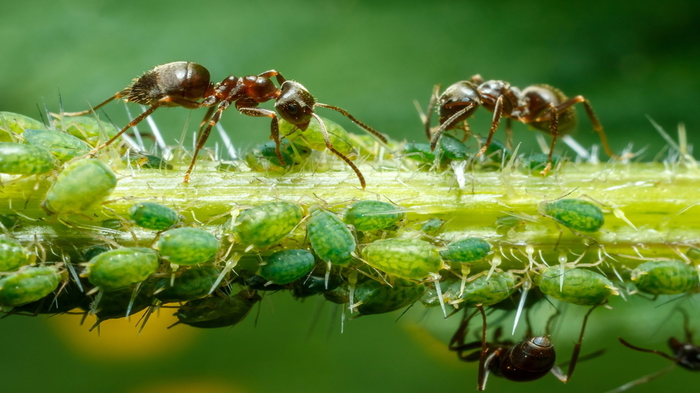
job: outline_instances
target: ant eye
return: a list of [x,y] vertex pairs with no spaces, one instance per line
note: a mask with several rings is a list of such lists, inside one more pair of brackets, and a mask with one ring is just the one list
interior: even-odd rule
[[289,104],[287,107],[287,111],[292,115],[293,115],[297,114],[299,109],[298,105],[294,104]]

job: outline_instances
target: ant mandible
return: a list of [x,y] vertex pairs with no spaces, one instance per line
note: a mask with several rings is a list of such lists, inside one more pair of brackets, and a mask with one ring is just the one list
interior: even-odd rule
[[[218,123],[224,111],[234,102],[237,110],[247,116],[271,118],[271,137],[276,145],[276,153],[283,166],[284,162],[280,149],[280,139],[278,115],[302,131],[306,131],[312,117],[319,122],[327,148],[350,166],[357,175],[363,189],[367,186],[364,177],[352,161],[333,147],[324,123],[314,111],[315,107],[327,108],[341,113],[359,126],[385,143],[386,139],[382,134],[358,120],[341,108],[317,102],[304,86],[297,82],[286,80],[278,71],[270,70],[260,74],[241,77],[229,76],[215,86],[211,81],[209,71],[203,66],[194,62],[178,61],[157,66],[134,80],[131,85],[89,110],[79,112],[63,113],[64,116],[77,116],[86,115],[118,98],[150,107],[134,119],[103,145],[96,148],[91,155],[109,145],[130,128],[138,124],[160,107],[183,107],[188,109],[209,108],[200,125],[200,131],[191,163],[184,177],[184,182],[188,182],[199,152],[208,138],[213,126]],[[256,106],[270,100],[275,100],[275,111],[260,108]],[[279,89],[272,81],[273,76],[280,85]]]
[[[468,80],[457,82],[450,86],[439,96],[440,85],[435,85],[428,108],[424,125],[427,138],[431,141],[431,149],[434,150],[443,132],[455,128],[461,123],[465,133],[469,134],[468,120],[481,105],[493,113],[492,123],[487,140],[476,156],[484,155],[503,116],[507,119],[506,131],[508,143],[511,139],[512,120],[528,124],[537,129],[549,133],[552,139],[547,165],[541,174],[545,175],[551,168],[553,151],[559,134],[567,133],[576,127],[577,117],[574,105],[582,102],[594,129],[598,132],[606,154],[614,159],[616,156],[609,147],[605,133],[588,100],[580,95],[570,98],[554,87],[542,84],[530,86],[521,90],[504,81],[496,80],[485,81],[480,75],[475,75]],[[431,135],[430,120],[436,101],[440,127]]]
[[670,366],[655,373],[637,379],[607,393],[616,393],[628,390],[633,387],[650,381],[664,375],[669,372],[674,368],[678,366],[690,371],[700,371],[700,346],[693,344],[692,333],[688,325],[688,316],[686,310],[678,309],[683,314],[684,320],[685,343],[680,341],[674,337],[669,338],[668,344],[672,352],[672,356],[657,350],[646,349],[632,345],[619,336],[618,340],[627,347],[637,351],[656,354],[673,362]]
[[[555,365],[556,355],[554,347],[547,336],[535,336],[517,343],[506,341],[499,341],[501,333],[501,328],[497,328],[493,343],[486,342],[486,332],[487,328],[486,315],[482,306],[477,306],[478,311],[468,315],[466,308],[461,323],[457,331],[450,341],[449,349],[456,352],[461,360],[468,362],[479,361],[478,376],[478,390],[485,390],[489,372],[515,382],[524,382],[536,380],[551,372],[556,378],[565,383],[571,378],[578,360],[584,333],[588,318],[591,313],[598,305],[591,308],[584,317],[579,338],[575,346],[565,375],[559,365]],[[481,341],[465,343],[469,321],[477,312],[481,313],[483,322]],[[599,355],[603,352],[598,351],[584,357],[589,358]],[[481,351],[473,351],[480,347]]]

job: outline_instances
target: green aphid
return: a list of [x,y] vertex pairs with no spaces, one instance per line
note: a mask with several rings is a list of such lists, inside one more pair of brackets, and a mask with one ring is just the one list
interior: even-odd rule
[[31,315],[48,314],[57,314],[66,313],[80,307],[88,306],[90,299],[82,291],[79,285],[72,281],[69,281],[65,286],[61,285],[57,289],[40,299],[14,308],[12,313],[23,312]]
[[392,276],[410,279],[423,279],[429,277],[431,273],[436,273],[441,269],[443,262],[437,249],[431,244],[425,241],[414,239],[385,239],[376,241],[365,247],[362,253],[365,261],[371,266]]
[[435,160],[435,152],[431,151],[429,143],[423,143],[409,142],[404,145],[403,150],[404,157],[427,164],[432,164]]
[[154,248],[158,250],[162,258],[176,265],[191,265],[205,263],[213,260],[219,250],[220,242],[213,234],[201,229],[188,227],[172,229],[162,233]]
[[[567,268],[563,271],[561,266],[554,266],[552,267],[542,267],[539,275],[535,276],[534,280],[544,294],[548,295],[556,299],[569,303],[588,306],[598,305],[604,303],[610,295],[618,295],[617,289],[613,286],[612,282],[603,275],[594,271],[580,268]],[[560,280],[563,273],[563,286]]]
[[679,260],[671,260],[669,261],[651,261],[642,264],[632,271],[631,276],[632,281],[640,292],[655,295],[666,295],[683,294],[698,289],[699,281],[698,271],[694,266]]
[[424,233],[428,235],[434,235],[439,232],[445,223],[445,221],[437,218],[430,218],[424,223],[422,225],[420,230]]
[[216,171],[223,172],[235,172],[239,170],[238,165],[238,164],[230,162],[222,162],[222,163],[216,166]]
[[464,160],[468,158],[468,150],[466,146],[463,142],[456,138],[448,134],[443,134],[439,141],[439,145],[443,156],[449,159],[456,160]]
[[291,288],[292,296],[297,299],[303,298],[328,292],[337,288],[342,284],[342,280],[340,276],[334,274],[330,275],[327,282],[324,275],[318,276],[313,274],[308,276],[303,277],[292,283]]
[[105,245],[95,245],[84,248],[81,253],[83,261],[88,262],[99,255],[112,249]]
[[116,174],[106,165],[97,159],[84,159],[70,163],[59,175],[48,191],[45,199],[42,205],[47,211],[60,214],[75,213],[82,213],[95,206],[100,204],[109,197],[116,187],[117,181]]
[[155,202],[141,202],[133,205],[129,210],[129,217],[134,224],[140,227],[160,231],[165,230],[179,223],[182,217],[177,212],[170,208]]
[[[326,150],[326,144],[319,124],[317,118],[312,118],[306,130],[302,131],[292,124],[286,121],[281,119],[279,123],[280,133],[286,136],[286,139],[295,144],[300,145],[307,145],[312,149],[318,151],[322,151]],[[350,138],[348,132],[338,124],[325,118],[322,118],[327,130],[331,142],[334,148],[342,154],[348,156],[354,151],[354,147],[350,144]]]
[[295,204],[286,202],[270,202],[242,211],[236,218],[235,223],[231,224],[230,231],[236,238],[238,242],[245,246],[265,247],[278,243],[292,231],[301,221],[303,217],[303,211],[301,207]]
[[0,272],[9,272],[15,270],[30,263],[29,253],[22,247],[20,243],[10,239],[0,237]]
[[44,129],[28,129],[22,134],[28,144],[44,148],[60,161],[65,162],[81,155],[85,154],[89,151],[89,147],[87,143],[71,135],[64,132]]
[[440,251],[440,254],[443,260],[453,262],[468,263],[480,260],[487,256],[491,250],[490,244],[481,238],[472,237],[450,243],[447,250]]
[[357,245],[355,238],[352,233],[344,223],[333,213],[323,210],[317,210],[312,213],[307,226],[309,240],[314,251],[321,260],[328,263],[343,265],[350,261]]
[[0,173],[19,175],[34,175],[43,174],[48,172],[55,168],[57,162],[52,155],[45,149],[41,147],[23,144],[7,142],[0,142]]
[[148,169],[153,169],[172,170],[173,166],[167,162],[167,161],[160,157],[152,155],[135,152],[131,152],[128,156],[125,155],[122,159],[125,163],[129,163],[138,167]]
[[693,247],[692,247],[688,249],[686,253],[687,257],[695,261],[700,261],[700,249]]
[[[146,285],[139,288],[134,298],[134,289],[130,288],[114,291],[101,291],[99,302],[95,307],[96,312],[95,314],[98,320],[96,326],[100,324],[103,320],[126,318],[128,309],[129,315],[133,315],[149,307],[153,302],[151,294],[151,287]],[[87,311],[91,311],[92,305],[85,305],[80,307]]]
[[155,297],[164,303],[177,302],[183,302],[201,298],[207,296],[216,282],[220,272],[216,267],[210,266],[195,266],[178,273],[173,282],[170,277],[164,278],[157,282]]
[[271,255],[265,259],[265,265],[261,266],[259,273],[260,276],[275,284],[287,284],[302,278],[306,276],[314,267],[315,263],[314,255],[309,251],[301,249],[293,249],[291,250],[282,250]]
[[426,286],[423,284],[418,284],[405,280],[399,279],[395,279],[391,286],[379,282],[374,280],[368,280],[358,284],[355,289],[354,296],[355,303],[361,303],[357,308],[358,312],[363,315],[367,315],[385,313],[401,309],[408,306],[421,298],[426,291]]
[[[542,153],[537,153],[530,156],[530,157],[524,160],[521,170],[525,173],[533,174],[538,175],[543,171],[549,162],[549,155]],[[562,157],[556,154],[552,154],[552,169],[556,168],[559,163],[562,162]],[[547,175],[554,173],[554,171],[549,171]]]
[[[501,141],[493,138],[484,154],[485,156],[499,161],[499,165],[505,155],[505,160],[509,160],[512,156],[512,151]],[[482,145],[486,142],[486,139],[481,138],[480,141]]]
[[393,226],[406,217],[406,214],[400,210],[400,208],[390,203],[379,201],[359,201],[351,205],[350,209],[347,210],[344,216],[344,220],[346,224],[353,225],[357,231],[367,231],[383,229]]
[[561,199],[550,202],[543,202],[540,206],[541,213],[552,218],[563,225],[570,229],[582,232],[596,232],[604,225],[604,216],[600,207],[591,202],[578,199]]
[[115,136],[119,131],[113,124],[102,121],[98,121],[92,116],[81,116],[77,117],[65,117],[54,122],[58,130],[62,130],[94,146],[101,140],[104,142]]
[[216,328],[233,326],[240,322],[249,314],[255,303],[262,299],[257,293],[249,294],[244,290],[237,294],[229,297],[212,296],[188,302],[178,309],[176,315],[180,323],[199,328]]
[[[288,167],[292,165],[302,163],[305,158],[309,157],[312,149],[307,146],[291,143],[286,139],[281,142],[280,150],[285,162],[285,167]],[[260,154],[266,159],[276,166],[283,166],[280,162],[275,150],[277,145],[272,141],[264,144],[260,148]]]
[[472,281],[466,283],[463,293],[460,295],[461,282],[457,281],[449,286],[444,296],[450,304],[457,305],[460,307],[472,307],[480,304],[485,307],[491,306],[507,299],[514,292],[516,283],[514,275],[509,272],[494,272],[490,277],[483,275]]
[[27,129],[40,129],[46,127],[43,123],[34,119],[23,115],[10,112],[0,112],[0,141],[5,142],[13,142],[12,134],[22,134]]
[[106,228],[118,231],[122,231],[124,230],[126,226],[126,222],[122,219],[116,218],[109,218],[111,219],[106,219],[101,222],[100,225],[104,228]]
[[349,303],[349,296],[350,294],[348,289],[344,286],[338,286],[333,289],[330,289],[323,292],[323,295],[326,300],[332,303],[337,304],[343,305]]
[[135,284],[145,281],[150,276],[157,271],[159,264],[158,256],[153,250],[145,248],[121,248],[101,253],[90,260],[87,266],[86,276],[93,285],[107,291],[113,291],[128,288]]
[[0,306],[13,307],[22,305],[39,300],[56,290],[61,281],[61,275],[56,267],[27,267],[17,272],[0,278]]
[[7,214],[0,214],[0,224],[2,224],[2,227],[0,227],[0,233],[3,226],[7,230],[13,230],[19,228],[22,224],[21,218],[17,214],[9,213]]

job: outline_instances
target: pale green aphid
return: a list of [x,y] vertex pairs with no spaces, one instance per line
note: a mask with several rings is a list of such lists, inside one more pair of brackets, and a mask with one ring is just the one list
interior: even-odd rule
[[441,269],[443,262],[437,249],[431,244],[422,240],[412,239],[385,239],[376,241],[366,246],[362,252],[364,260],[371,266],[392,276],[410,279],[423,279],[429,277],[431,273],[436,273]]
[[246,246],[252,245],[256,247],[265,247],[278,243],[292,231],[300,222],[303,217],[303,211],[301,207],[295,204],[286,202],[270,202],[242,211],[231,226],[230,230],[236,238],[238,242]]
[[[561,266],[545,267],[540,268],[540,274],[534,277],[535,282],[543,293],[559,300],[570,303],[589,306],[598,305],[604,303],[610,295],[618,295],[617,289],[613,286],[612,282],[603,275],[594,271],[580,268],[567,268],[563,270]],[[563,273],[563,286],[561,283],[561,277]]]
[[210,266],[193,266],[181,272],[178,269],[178,274],[172,282],[170,277],[161,279],[156,285],[156,290],[161,289],[155,293],[155,297],[164,303],[189,301],[207,296],[215,283],[220,272],[216,267]]
[[153,250],[145,248],[121,248],[104,252],[91,259],[87,266],[86,275],[91,283],[97,287],[108,291],[112,291],[127,288],[133,285],[144,281],[151,275],[156,272],[159,266],[158,256]]
[[19,306],[39,300],[48,295],[56,289],[60,283],[61,279],[61,275],[56,267],[27,267],[17,272],[0,278],[0,306],[12,307]]
[[232,326],[240,322],[248,315],[255,303],[261,300],[260,296],[254,292],[250,294],[244,290],[229,297],[212,296],[188,302],[181,307],[176,314],[179,322],[193,327],[204,328],[214,328]]
[[141,202],[133,205],[129,210],[129,219],[136,225],[143,228],[161,231],[161,230],[165,230],[179,223],[181,218],[177,212],[170,208],[158,203],[150,202]]
[[379,201],[360,201],[352,204],[350,208],[345,212],[344,219],[345,223],[354,226],[357,231],[369,231],[373,230],[384,229],[396,224],[405,218],[405,213],[400,211],[400,208],[390,203]]
[[447,249],[440,252],[440,254],[443,260],[453,262],[468,263],[480,260],[486,257],[491,250],[490,244],[481,238],[472,237],[450,243]]
[[319,258],[325,262],[335,264],[344,264],[350,261],[357,245],[354,236],[344,223],[333,213],[323,210],[317,210],[312,213],[307,226],[309,240],[314,251]]
[[101,203],[110,196],[117,184],[116,174],[106,165],[97,159],[83,159],[70,164],[61,172],[49,190],[43,203],[43,207],[51,212],[60,214],[73,213],[81,213]]
[[[312,118],[307,129],[304,131],[299,130],[296,126],[282,119],[279,121],[280,134],[287,135],[286,139],[296,144],[306,144],[312,149],[318,151],[322,151],[326,150],[326,145],[321,128],[316,118]],[[347,156],[354,151],[348,132],[338,124],[325,118],[321,118],[326,126],[330,140],[334,148],[342,154]]]
[[306,250],[300,249],[293,249],[289,250],[283,250],[275,253],[265,259],[265,264],[259,269],[259,275],[270,282],[281,285],[290,283],[302,278],[308,274],[314,267],[315,263],[315,259],[312,253]]
[[0,142],[0,173],[22,175],[34,175],[47,173],[55,167],[56,161],[52,155],[45,149],[40,147],[23,144],[7,142]]
[[421,227],[421,231],[428,235],[433,235],[437,233],[442,227],[445,223],[445,221],[437,218],[431,218],[424,223],[423,223]]
[[591,202],[578,199],[561,199],[550,202],[543,202],[540,206],[541,213],[552,218],[568,228],[582,232],[596,232],[604,225],[604,217],[601,208]]
[[116,135],[119,131],[115,126],[104,121],[99,121],[91,116],[81,116],[77,117],[65,117],[54,122],[58,129],[85,141],[94,146],[101,140],[106,141]]
[[700,261],[700,249],[693,247],[692,247],[687,250],[686,254],[688,257],[689,258],[696,261]]
[[34,119],[23,115],[10,112],[0,112],[0,141],[7,142],[13,142],[12,134],[22,134],[25,129],[39,129],[45,127],[43,123]]
[[485,307],[491,306],[507,299],[513,293],[516,284],[514,275],[509,272],[495,272],[489,277],[484,274],[473,281],[466,283],[463,292],[461,292],[461,280],[450,285],[445,293],[445,298],[450,304],[461,307],[472,307],[480,304]]
[[13,271],[30,263],[30,259],[28,254],[24,248],[22,247],[20,243],[13,240],[2,237],[0,237],[0,272],[6,272]]
[[196,228],[175,228],[162,233],[154,248],[158,250],[162,258],[176,265],[191,265],[205,263],[213,260],[217,253],[220,245],[219,240],[212,234],[204,230]]
[[401,309],[408,306],[421,298],[426,291],[426,285],[413,283],[407,280],[399,279],[395,279],[391,286],[379,282],[374,280],[369,280],[359,283],[355,288],[354,296],[357,306],[352,305],[360,314],[365,315],[385,313]]
[[642,264],[632,271],[631,276],[632,281],[640,292],[656,295],[669,295],[686,293],[698,288],[700,281],[697,270],[694,266],[679,260],[671,260],[669,261],[651,261]]
[[48,151],[55,157],[62,162],[68,161],[89,151],[89,146],[83,141],[71,135],[64,132],[44,129],[28,129],[23,133],[23,137],[28,144],[44,148]]

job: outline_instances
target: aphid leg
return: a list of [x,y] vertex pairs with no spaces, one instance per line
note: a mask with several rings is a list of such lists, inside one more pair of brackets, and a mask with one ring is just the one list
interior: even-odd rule
[[491,143],[494,134],[499,125],[503,111],[503,102],[504,98],[501,94],[497,100],[494,109],[494,114],[492,120],[492,125],[489,134],[485,143],[477,154],[477,158],[478,157],[482,156],[486,151]]
[[112,101],[123,97],[126,95],[125,91],[120,91],[96,106],[84,111],[76,112],[68,112],[62,113],[62,116],[70,117],[77,116],[81,116],[88,115]]
[[572,376],[574,372],[579,356],[581,348],[583,338],[587,322],[590,315],[594,309],[598,307],[598,305],[594,305],[596,306],[591,307],[584,317],[578,341],[575,345],[572,354],[571,359],[569,363],[566,375],[563,375],[561,368],[558,366],[554,366],[551,371],[554,376],[564,383],[566,383]]
[[544,176],[548,173],[552,166],[552,160],[554,149],[556,142],[558,134],[558,113],[556,107],[550,103],[550,110],[551,114],[550,125],[550,133],[552,137],[552,142],[549,150],[548,161],[546,167],[539,173]]
[[[321,107],[333,110],[338,112],[342,114],[369,133],[376,137],[385,144],[389,141],[387,139],[383,134],[362,122],[357,119],[349,113],[343,109],[338,107],[326,104],[320,103],[316,103],[315,106]],[[320,119],[316,118],[318,119],[320,123]]]
[[468,111],[474,107],[475,103],[470,103],[465,107],[461,110],[457,112],[449,118],[442,124],[438,128],[432,136],[430,150],[434,151],[441,136],[444,131],[452,127],[456,121]]
[[361,188],[364,190],[366,187],[366,183],[365,179],[363,175],[354,163],[347,157],[338,151],[334,148],[331,141],[326,127],[324,123],[320,117],[314,113],[310,114],[319,122],[324,140],[327,148],[334,154],[338,157],[345,161],[348,166],[355,172],[361,184]]

